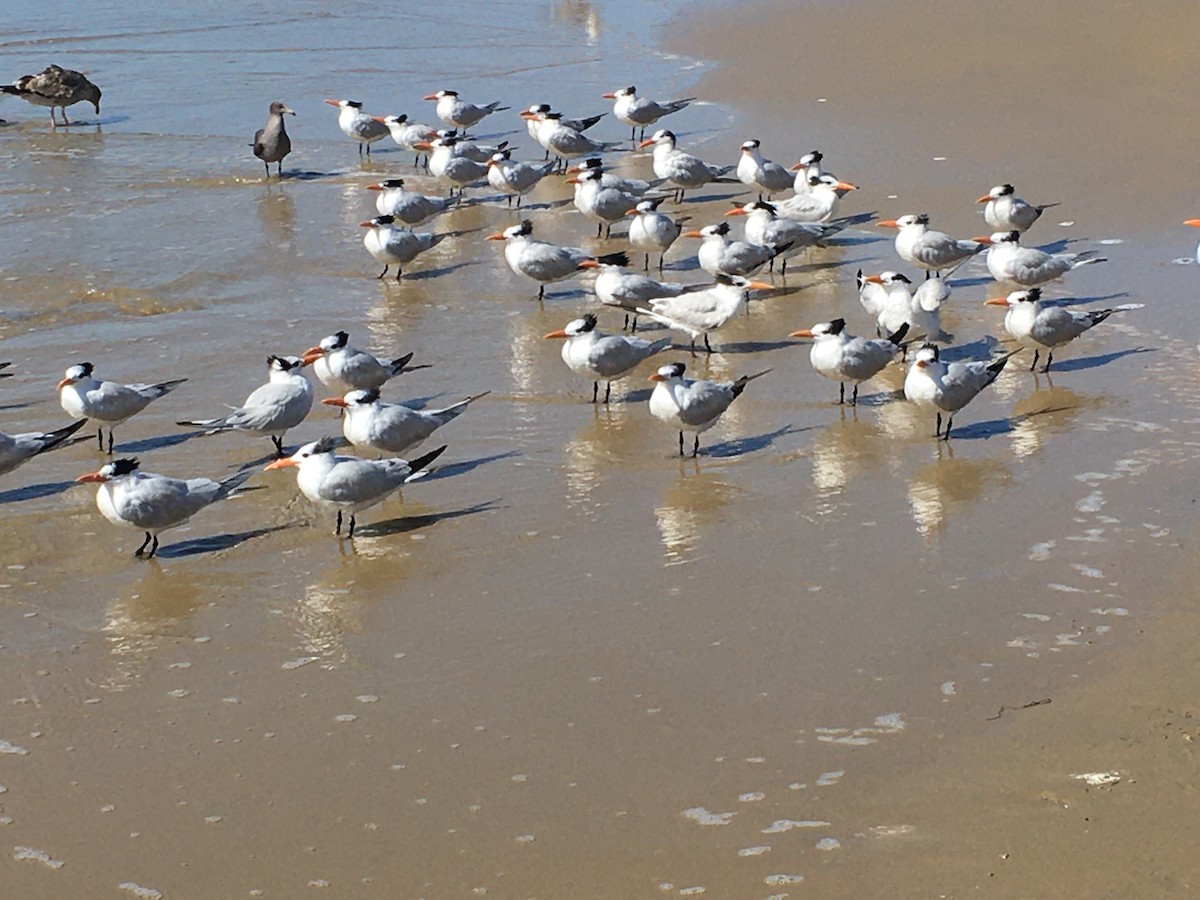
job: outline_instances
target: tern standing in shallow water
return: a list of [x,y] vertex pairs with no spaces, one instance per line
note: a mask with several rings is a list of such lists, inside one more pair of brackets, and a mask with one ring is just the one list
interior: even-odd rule
[[349,391],[344,397],[323,399],[323,404],[343,409],[343,432],[345,439],[358,449],[372,449],[389,454],[405,452],[418,446],[428,439],[437,429],[456,418],[472,403],[490,393],[485,392],[469,397],[442,409],[420,410],[400,404],[383,402],[377,389]]
[[107,425],[109,430],[107,452],[112,454],[114,444],[113,429],[150,405],[152,401],[165,395],[188,380],[184,378],[152,384],[124,384],[96,379],[93,374],[94,368],[89,361],[67,368],[63,379],[57,384],[62,408],[74,418],[86,418],[96,420],[100,425],[97,436],[100,450],[104,449],[103,426]]
[[1023,346],[1034,350],[1030,371],[1036,367],[1041,349],[1048,352],[1043,372],[1049,372],[1054,351],[1077,338],[1115,313],[1142,308],[1143,304],[1125,304],[1115,307],[1092,311],[1078,311],[1043,305],[1041,301],[1041,289],[1034,288],[1010,293],[1006,297],[988,299],[984,305],[1005,307],[1007,311],[1004,320],[1005,329]]
[[667,115],[680,111],[696,99],[695,97],[662,102],[654,101],[644,97],[638,97],[636,86],[631,85],[602,95],[604,99],[614,100],[613,111],[614,117],[631,128],[631,141],[637,139],[636,134],[640,127],[641,137],[645,138],[645,129]]
[[[50,432],[28,432],[9,435],[0,431],[0,476],[9,473],[33,457],[65,445],[71,437],[88,422],[85,418],[70,425]],[[88,439],[79,437],[76,441]]]
[[816,324],[810,328],[792,332],[789,337],[811,338],[813,342],[810,352],[811,366],[822,375],[840,382],[839,404],[845,404],[845,382],[853,383],[851,405],[856,405],[859,384],[875,376],[887,366],[901,349],[901,342],[908,331],[908,325],[904,324],[886,339],[868,339],[851,335],[845,329],[845,319],[838,318],[831,321]]
[[512,271],[539,282],[538,301],[543,300],[545,285],[565,279],[585,268],[598,268],[601,264],[628,265],[627,255],[622,252],[597,257],[578,247],[566,247],[535,240],[531,221],[527,219],[517,225],[487,236],[486,241],[505,241],[504,254],[506,262]]
[[650,412],[655,418],[679,430],[679,455],[684,457],[684,431],[693,432],[695,436],[692,457],[697,456],[699,451],[699,434],[713,427],[727,409],[741,394],[749,382],[768,373],[771,369],[749,376],[742,376],[732,382],[717,382],[684,378],[686,367],[684,363],[675,363],[660,368],[650,379],[656,384],[649,401]]
[[545,334],[544,339],[565,339],[561,353],[563,360],[570,369],[593,380],[592,404],[598,402],[598,388],[600,380],[607,382],[603,403],[609,403],[612,383],[631,373],[641,362],[668,348],[671,342],[668,337],[652,342],[630,336],[605,334],[597,329],[597,317],[586,313],[582,318],[571,321],[564,328]]
[[977,199],[976,203],[985,204],[983,216],[988,225],[995,231],[1026,231],[1034,224],[1046,209],[1062,205],[1058,202],[1034,206],[1015,196],[1014,186],[1006,183],[994,187],[986,194]]
[[374,117],[363,112],[361,102],[345,99],[326,99],[324,102],[339,109],[338,125],[345,135],[358,142],[360,157],[365,150],[368,159],[370,155],[370,145],[388,135],[389,131],[388,127]]
[[[1000,376],[1009,359],[1018,351],[1014,351],[995,360],[945,363],[941,361],[939,349],[934,344],[925,344],[917,350],[904,382],[904,392],[907,399],[923,409],[934,409],[937,414],[935,436],[949,442],[953,416]],[[948,413],[944,437],[942,433],[942,412]]]
[[1062,277],[1072,270],[1088,265],[1106,262],[1106,258],[1097,255],[1097,251],[1085,251],[1074,253],[1051,254],[1036,248],[1023,247],[1019,245],[1020,231],[999,232],[976,239],[983,245],[988,246],[986,261],[989,271],[997,281],[1013,283],[1022,287],[1034,287]]

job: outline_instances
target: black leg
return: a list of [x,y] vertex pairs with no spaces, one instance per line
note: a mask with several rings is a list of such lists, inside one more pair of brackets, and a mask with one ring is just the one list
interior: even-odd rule
[[695,340],[693,337],[690,344],[690,352],[692,357],[695,358],[696,356]]
[[283,458],[285,455],[283,447],[282,436],[271,435],[270,438],[274,446],[276,454],[276,458]]
[[402,278],[402,267],[398,267],[395,279],[398,283]]
[[698,456],[699,446],[699,439],[698,434],[695,437],[693,450],[692,455],[693,459]]
[[109,431],[108,440],[108,446],[107,451],[109,455],[113,455],[114,441],[113,429],[110,427]]
[[385,265],[384,270],[377,276],[377,280],[381,280],[385,277],[391,265]]
[[1052,350],[1048,352],[1046,363],[1042,371],[1048,373],[1051,367],[1053,355],[1053,351]]
[[143,542],[134,553],[135,558],[141,558],[146,548],[151,542],[152,536],[149,532],[145,532],[145,538]]
[[856,383],[853,388],[851,404],[852,406],[856,406],[857,402],[858,384]]
[[103,433],[103,427],[99,428],[97,433],[98,443],[98,450],[103,451],[104,450]]
[[636,333],[636,330],[638,319],[636,312],[632,317],[632,321],[630,329],[630,334]]
[[714,351],[711,347],[707,333],[705,333],[704,338],[704,342],[705,348],[707,353],[711,354]]
[[269,180],[270,174],[269,167],[269,163],[264,162],[264,166],[266,171],[266,176]]
[[604,399],[604,403],[608,404],[610,400],[611,386],[611,381],[606,382],[606,390]]
[[[277,177],[281,179],[282,177],[282,161],[280,160],[277,164]],[[269,170],[268,173],[269,175]]]
[[660,274],[663,272],[664,267],[665,253],[660,254],[660,258],[658,266],[658,270]]
[[593,386],[593,391],[592,404],[596,403],[598,398],[598,381],[594,381]]
[[682,430],[679,433],[679,453],[680,457],[684,457],[684,436]]
[[354,535],[355,525],[355,516],[351,513],[347,535],[348,538],[352,539]]
[[605,231],[605,240],[609,239],[611,235],[611,223],[606,224]]
[[936,421],[935,438],[940,437],[941,433],[942,417],[940,412],[938,411]]
[[943,436],[943,441],[948,442],[950,438],[952,423],[953,416],[951,415],[947,418],[946,427]]
[[647,252],[644,259],[644,271],[649,272],[649,260],[650,254]]
[[343,517],[340,509],[337,513],[335,529],[335,535],[340,535],[341,531]]
[[597,231],[596,238],[599,239],[603,236],[603,223],[598,223],[597,227]]
[[627,330],[629,327],[630,319],[630,315],[626,311],[624,319],[623,330]]
[[544,285],[539,285],[538,298],[539,302],[544,299]]
[[787,261],[785,258],[781,263],[781,276],[785,276],[786,274]]
[[845,401],[844,400],[844,393],[845,395],[844,387],[844,383],[840,382],[839,385],[839,405],[843,405]]
[[1035,352],[1034,354],[1033,361],[1028,371],[1034,371],[1038,361],[1039,355],[1039,350],[1035,348]]
[[155,556],[157,552],[159,545],[159,541],[157,537],[158,536],[154,536],[151,545],[150,552],[148,553],[146,558],[151,558]]

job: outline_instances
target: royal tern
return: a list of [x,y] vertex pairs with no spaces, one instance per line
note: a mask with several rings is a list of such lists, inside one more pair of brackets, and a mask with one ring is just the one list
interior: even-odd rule
[[271,437],[277,456],[283,457],[283,436],[286,431],[300,424],[311,410],[313,395],[311,383],[302,371],[306,363],[300,357],[270,355],[268,359],[269,381],[249,394],[241,407],[235,409],[226,416],[207,420],[180,420],[178,425],[205,429],[206,435],[232,430],[242,431]]
[[641,129],[641,137],[645,138],[645,130],[647,126],[654,124],[667,115],[680,111],[696,99],[693,97],[663,102],[662,103],[637,96],[637,87],[633,85],[602,94],[603,99],[610,99],[614,101],[613,111],[614,117],[631,128],[631,140],[635,140],[637,131]]
[[1043,372],[1049,372],[1054,351],[1102,322],[1114,313],[1142,308],[1143,304],[1129,304],[1093,311],[1077,311],[1042,305],[1039,287],[1010,293],[1005,297],[987,299],[984,305],[1005,307],[1007,311],[1004,320],[1005,329],[1022,345],[1035,350],[1030,372],[1036,367],[1040,351],[1047,350],[1047,357]]
[[574,205],[584,216],[598,221],[597,238],[603,236],[606,240],[610,235],[612,224],[625,218],[630,208],[638,202],[636,196],[613,187],[603,187],[602,182],[603,173],[593,169],[567,179],[567,182],[575,185]]
[[683,231],[683,226],[692,217],[686,216],[675,218],[657,210],[665,198],[640,201],[635,208],[628,211],[627,215],[635,216],[629,227],[628,239],[632,246],[645,251],[644,271],[649,271],[650,254],[657,251],[660,255],[658,270],[662,273],[666,253]]
[[852,224],[859,224],[869,219],[867,214],[835,220],[830,222],[801,222],[779,216],[775,205],[767,201],[759,200],[726,211],[726,217],[746,216],[745,239],[753,245],[781,247],[788,244],[788,250],[779,254],[782,263],[781,274],[786,274],[787,259],[806,249],[816,246],[823,246],[822,241],[836,234]]
[[732,382],[717,382],[684,378],[686,367],[682,362],[661,367],[649,380],[657,382],[649,400],[650,414],[679,431],[679,455],[684,456],[684,431],[696,433],[692,455],[697,457],[699,450],[699,434],[713,427],[735,399],[740,396],[749,382],[768,373],[770,369],[748,376],[742,376]]
[[62,110],[63,124],[70,125],[66,112],[67,107],[82,102],[89,102],[93,104],[96,114],[100,113],[101,90],[80,72],[51,65],[38,74],[21,76],[11,85],[0,86],[0,93],[16,96],[34,105],[49,107],[52,125],[58,125],[54,112],[56,107]]
[[695,357],[695,340],[703,336],[706,352],[713,353],[708,337],[709,333],[717,331],[729,322],[743,307],[751,290],[768,290],[773,287],[769,283],[752,281],[742,277],[718,274],[714,285],[706,289],[651,301],[649,307],[638,308],[636,312],[650,316],[671,328],[688,333],[691,339],[690,350]]
[[467,406],[490,392],[474,395],[445,408],[432,410],[418,410],[403,405],[381,401],[378,389],[349,391],[344,397],[323,399],[322,404],[339,407],[344,410],[342,426],[345,438],[357,448],[377,450],[386,453],[400,453],[416,447],[429,438],[436,430],[461,414]]
[[791,167],[791,171],[796,173],[793,185],[795,191],[799,193],[808,189],[812,178],[825,176],[835,182],[839,180],[833,174],[824,170],[821,165],[825,156],[818,150],[813,150],[800,157],[797,163]]
[[[842,196],[848,192],[857,189],[855,185],[837,180],[834,176],[826,175],[807,176],[802,189],[798,186],[794,195],[774,203],[778,216],[809,224],[829,221],[837,210]],[[801,184],[798,177],[797,185]]]
[[382,124],[387,128],[394,142],[401,148],[415,153],[414,166],[419,164],[422,150],[415,145],[419,143],[426,142],[434,139],[437,135],[436,129],[431,126],[421,123],[409,123],[407,115],[372,116],[373,120]]
[[698,158],[677,148],[676,136],[670,130],[660,129],[649,138],[642,141],[639,146],[643,148],[653,145],[652,166],[656,176],[673,184],[676,191],[675,202],[681,202],[687,189],[695,189],[712,182],[732,183],[737,180],[726,176],[733,170],[734,166],[711,166]]
[[620,176],[606,169],[601,159],[596,157],[592,157],[583,160],[578,164],[567,169],[565,174],[576,175],[590,171],[597,171],[602,174],[601,185],[606,188],[611,187],[636,196],[640,198],[663,183],[662,179],[651,181]]
[[506,195],[508,207],[512,207],[514,196],[516,200],[516,209],[520,208],[522,196],[534,189],[539,182],[557,167],[557,161],[551,161],[540,164],[525,162],[515,162],[511,160],[511,151],[505,150],[493,155],[487,164],[487,180],[492,187]]
[[957,240],[942,232],[928,229],[929,216],[925,214],[909,214],[894,220],[886,220],[876,223],[878,227],[898,228],[895,244],[896,253],[905,261],[928,271],[939,271],[951,268],[986,249],[987,244],[976,240]]
[[908,287],[911,283],[908,278],[896,272],[886,271],[878,275],[864,276],[860,269],[857,277],[860,303],[876,319],[878,336],[890,334],[904,325],[908,326],[908,337],[912,340],[923,340],[943,343],[951,338],[940,327],[940,308],[952,293],[948,283],[940,277],[928,278],[911,294]]
[[13,434],[0,433],[0,476],[9,473],[33,457],[61,446],[73,435],[87,423],[87,419],[80,419],[72,424],[50,432],[32,432]]
[[139,470],[139,461],[135,458],[121,458],[108,463],[97,471],[77,477],[76,483],[97,483],[96,504],[103,516],[115,525],[130,527],[145,533],[145,539],[134,553],[135,557],[153,558],[158,550],[160,533],[183,524],[201,510],[230,496],[255,472],[251,469],[244,469],[218,482],[207,478],[179,479]]
[[978,238],[982,245],[988,246],[986,261],[988,270],[997,281],[1013,283],[1023,287],[1034,287],[1060,278],[1071,270],[1087,265],[1106,262],[1106,258],[1097,255],[1096,251],[1086,251],[1075,253],[1051,254],[1036,248],[1023,247],[1019,245],[1020,231],[997,232],[987,237]]
[[633,331],[636,327],[638,310],[645,307],[652,301],[706,289],[705,285],[691,285],[657,281],[643,275],[626,272],[618,265],[601,265],[593,286],[593,291],[602,304],[622,309],[626,314],[625,326],[629,326],[629,316],[633,314]]
[[430,142],[419,142],[414,146],[429,151],[428,170],[431,175],[449,182],[451,196],[456,186],[461,196],[467,185],[486,178],[486,166],[464,156],[455,155],[455,147],[460,139],[451,137],[443,138],[439,137]]
[[481,143],[471,136],[460,135],[456,129],[440,129],[435,132],[435,137],[446,141],[453,138],[454,142],[451,148],[453,155],[467,158],[480,164],[486,164],[493,155],[508,149],[508,141],[503,141],[496,145]]
[[571,370],[593,380],[593,403],[597,403],[599,380],[607,381],[603,403],[609,403],[612,382],[620,379],[631,373],[641,362],[668,348],[671,342],[668,337],[652,342],[630,336],[605,334],[597,329],[597,318],[590,313],[568,323],[564,328],[545,334],[544,339],[565,339],[561,353],[563,360]]
[[[1183,224],[1193,227],[1200,227],[1200,218],[1194,218],[1183,221]],[[1195,255],[1197,262],[1200,262],[1200,244],[1198,244]]]
[[264,162],[268,179],[270,177],[269,164],[273,162],[277,163],[277,176],[282,177],[282,160],[291,152],[291,142],[286,130],[283,115],[288,114],[295,116],[295,112],[280,101],[270,103],[268,119],[266,125],[255,133],[252,148],[255,156]]
[[511,107],[503,106],[497,101],[481,106],[461,100],[457,92],[452,90],[441,90],[423,97],[424,100],[436,101],[435,113],[444,123],[465,131],[488,115],[498,111],[506,110]]
[[[552,106],[548,104],[534,104],[520,114],[525,121],[528,133],[535,142],[538,138],[537,132],[539,121],[536,117],[540,114],[553,112]],[[559,119],[562,125],[573,130],[581,133],[589,129],[602,119],[606,114],[602,113],[594,116],[577,119],[563,117]],[[546,149],[546,159],[549,159],[549,150]]]
[[303,446],[291,456],[276,460],[264,467],[269,470],[291,467],[297,468],[297,484],[301,492],[319,508],[337,511],[335,534],[340,535],[344,511],[349,513],[348,538],[353,539],[356,513],[379,503],[406,483],[428,474],[425,468],[445,451],[445,445],[410,462],[399,458],[368,460],[334,454],[341,439],[327,437]]
[[736,169],[736,175],[741,182],[758,190],[760,201],[765,193],[769,199],[772,194],[784,191],[793,186],[793,176],[782,166],[763,158],[760,151],[761,142],[757,139],[745,141],[741,146],[741,154]]
[[992,187],[989,192],[978,199],[975,203],[984,204],[983,216],[987,224],[996,231],[1026,231],[1033,225],[1046,209],[1062,205],[1058,202],[1034,206],[1015,196],[1014,186],[1008,183]]
[[[545,150],[559,159],[561,166],[565,168],[567,161],[582,156],[606,152],[615,149],[618,145],[614,143],[597,141],[563,124],[560,113],[539,113],[531,117],[536,123],[536,139]],[[529,113],[523,111],[522,118],[531,118]]]
[[147,407],[152,401],[165,395],[185,382],[186,378],[150,384],[139,383],[129,384],[97,380],[93,374],[94,367],[89,361],[67,368],[62,380],[57,384],[62,408],[73,418],[94,419],[100,426],[97,434],[99,449],[104,450],[103,427],[108,426],[108,454],[113,452],[113,429]]
[[568,278],[582,268],[595,268],[602,264],[627,265],[628,259],[626,253],[616,253],[597,257],[578,247],[564,247],[533,239],[533,225],[527,218],[519,224],[487,236],[486,240],[505,242],[504,253],[505,259],[511,270],[539,282],[538,300],[543,300],[545,285]]
[[811,366],[821,375],[839,381],[839,404],[845,403],[845,383],[850,381],[853,385],[851,405],[856,405],[859,384],[873,377],[884,369],[901,349],[901,342],[909,330],[906,323],[885,339],[868,339],[854,336],[845,331],[845,319],[838,318],[828,322],[818,323],[810,328],[792,332],[789,336],[813,339],[810,355]]
[[436,234],[414,232],[406,228],[396,226],[394,217],[385,215],[361,222],[360,227],[369,229],[364,235],[363,243],[368,252],[379,262],[384,264],[384,269],[376,278],[383,279],[392,264],[397,266],[395,281],[401,281],[404,267],[422,253],[432,248],[452,235],[448,232]]
[[427,365],[408,366],[413,356],[412,352],[391,360],[382,360],[364,351],[351,347],[348,342],[349,336],[346,331],[339,331],[326,337],[305,352],[302,359],[305,365],[311,365],[321,383],[339,395],[355,390],[367,390],[378,389],[391,379],[407,372],[428,367]]
[[747,276],[757,271],[777,256],[790,249],[791,243],[764,245],[751,243],[746,241],[731,241],[728,236],[730,228],[726,221],[697,230],[685,232],[681,236],[703,240],[697,254],[701,269],[712,275]]
[[379,192],[376,202],[376,208],[380,215],[392,216],[393,224],[400,223],[410,227],[422,225],[440,213],[456,206],[460,202],[458,197],[446,198],[421,194],[407,190],[403,179],[391,179],[367,185],[367,189]]
[[370,157],[370,145],[388,135],[390,130],[379,119],[363,112],[361,102],[345,99],[326,99],[324,102],[339,109],[338,127],[350,138],[358,142],[360,157],[366,147],[366,156]]
[[932,344],[924,344],[917,350],[904,382],[904,392],[907,399],[923,409],[937,410],[935,437],[942,437],[942,412],[948,414],[943,440],[949,441],[953,416],[998,377],[1015,351],[993,360],[945,363],[941,361],[938,348]]

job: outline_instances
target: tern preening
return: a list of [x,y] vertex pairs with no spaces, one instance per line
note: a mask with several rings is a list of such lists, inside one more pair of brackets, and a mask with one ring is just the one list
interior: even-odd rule
[[368,390],[377,389],[393,378],[416,369],[428,368],[427,365],[409,366],[414,353],[410,352],[391,360],[383,360],[349,345],[349,334],[343,330],[323,338],[318,344],[305,351],[302,360],[304,364],[310,364],[321,383],[340,395],[353,390]]
[[449,233],[417,233],[403,227],[397,227],[393,216],[383,215],[359,223],[360,227],[370,229],[364,234],[363,245],[376,261],[385,264],[377,279],[385,278],[392,264],[396,266],[395,281],[401,281],[403,274],[403,267],[414,260],[421,254],[431,249],[453,234]]
[[565,339],[561,353],[563,360],[571,370],[594,381],[592,403],[597,403],[599,382],[603,380],[607,383],[603,403],[609,403],[612,383],[631,373],[640,363],[670,346],[670,338],[665,338],[652,342],[631,336],[605,334],[597,329],[597,317],[586,313],[582,318],[571,321],[565,327],[546,334],[544,339]]
[[987,244],[978,240],[957,240],[942,232],[929,229],[929,216],[925,214],[909,214],[894,220],[886,220],[876,223],[877,227],[887,227],[899,229],[894,243],[897,254],[904,260],[925,270],[938,272],[950,268],[987,249]]
[[364,151],[370,157],[370,145],[388,135],[390,130],[377,118],[362,111],[362,102],[345,99],[327,99],[323,102],[338,108],[338,126],[346,135],[358,143],[360,157]]
[[753,281],[737,276],[716,275],[715,284],[705,289],[672,297],[651,300],[649,308],[638,308],[636,312],[649,316],[673,329],[683,331],[691,337],[690,349],[692,356],[696,355],[695,340],[703,336],[706,352],[713,353],[707,335],[722,328],[744,307],[751,290],[772,290],[770,283]]
[[311,383],[302,371],[306,364],[301,357],[270,355],[268,359],[269,381],[249,394],[241,407],[222,417],[206,420],[181,420],[178,425],[201,428],[209,435],[231,430],[242,431],[270,437],[278,456],[283,457],[283,434],[303,421],[311,409],[313,398]]
[[856,405],[859,384],[873,377],[884,369],[902,348],[901,343],[908,332],[908,325],[904,324],[885,339],[868,339],[851,335],[845,329],[845,319],[838,318],[831,321],[816,324],[810,328],[792,332],[789,336],[813,339],[810,355],[810,363],[818,373],[839,382],[839,404],[845,404],[845,383],[850,381],[853,385],[851,405]]
[[932,342],[944,342],[951,338],[941,329],[940,310],[952,293],[948,283],[940,277],[926,278],[914,292],[909,292],[910,280],[905,276],[890,270],[877,275],[865,276],[860,269],[857,274],[860,302],[866,311],[876,319],[878,336],[882,336],[898,330],[901,325],[909,325],[908,336],[911,340],[924,340]]
[[650,413],[655,417],[679,431],[679,455],[684,456],[684,431],[695,433],[692,457],[697,456],[699,451],[699,434],[713,427],[728,408],[743,392],[748,383],[768,373],[770,369],[748,376],[742,376],[731,382],[717,382],[684,378],[686,367],[682,362],[661,367],[649,380],[657,382],[649,400]]
[[65,445],[74,434],[87,424],[87,419],[80,419],[72,424],[50,432],[31,432],[12,434],[0,433],[0,475],[8,474],[33,457]]
[[422,194],[406,189],[404,179],[389,179],[382,182],[369,184],[366,189],[379,192],[376,202],[376,209],[380,215],[393,217],[393,224],[399,223],[410,228],[424,224],[437,215],[458,205],[460,199],[455,196],[447,198]]
[[297,467],[297,484],[301,492],[319,508],[337,511],[335,534],[340,535],[344,513],[349,512],[348,538],[354,538],[356,513],[380,503],[404,484],[429,474],[425,468],[445,451],[445,445],[411,461],[396,458],[370,460],[338,455],[334,452],[341,441],[337,438],[327,437],[303,446],[291,456],[278,459],[266,466],[267,470]]
[[593,169],[568,178],[566,182],[575,184],[574,206],[587,217],[598,221],[597,238],[603,236],[606,240],[610,235],[612,224],[625,218],[630,208],[638,202],[636,196],[614,187],[605,187],[602,183],[603,173]]
[[89,361],[67,368],[63,379],[57,384],[62,408],[73,418],[85,418],[95,420],[99,425],[97,437],[99,448],[103,451],[103,426],[108,425],[108,453],[112,453],[114,444],[113,429],[147,407],[153,401],[165,395],[188,380],[185,378],[150,384],[139,383],[129,384],[98,380],[93,376],[94,367]]
[[652,165],[656,177],[670,182],[675,188],[675,202],[681,202],[687,189],[695,189],[714,182],[733,183],[737,179],[726,177],[735,168],[731,166],[712,166],[692,155],[678,149],[675,133],[661,128],[649,138],[641,142],[640,147],[653,146]]
[[1033,225],[1046,209],[1062,205],[1058,202],[1033,206],[1020,198],[1016,197],[1013,185],[1008,183],[992,187],[988,193],[977,199],[976,203],[985,204],[983,216],[988,225],[995,231],[1026,231]]
[[557,161],[550,161],[539,164],[529,162],[511,161],[511,150],[504,150],[493,155],[487,163],[487,179],[490,185],[507,197],[507,205],[511,207],[515,198],[516,208],[520,209],[522,197],[534,189],[539,182],[557,167]]
[[38,74],[21,76],[11,85],[0,86],[0,93],[16,96],[34,105],[49,107],[52,125],[57,125],[54,110],[60,107],[64,126],[70,124],[66,112],[67,107],[82,102],[89,102],[93,104],[96,114],[100,113],[101,90],[80,72],[51,65]]
[[988,299],[985,305],[1006,307],[1007,311],[1004,320],[1005,328],[1022,346],[1034,349],[1030,372],[1036,367],[1041,349],[1048,352],[1043,372],[1049,372],[1053,356],[1053,352],[1102,322],[1115,313],[1143,308],[1143,304],[1129,304],[1093,311],[1076,311],[1042,304],[1040,288],[1010,292],[1006,297]]
[[465,130],[476,124],[485,117],[495,112],[509,109],[510,107],[500,105],[498,100],[482,106],[461,100],[456,90],[440,90],[422,98],[428,101],[436,101],[435,113],[445,123],[459,129]]
[[145,539],[134,553],[135,557],[154,558],[159,546],[159,534],[166,530],[182,525],[202,509],[230,496],[255,472],[251,469],[244,469],[218,482],[207,478],[181,479],[140,471],[138,459],[122,458],[108,463],[97,471],[76,478],[76,483],[98,483],[96,503],[103,516],[114,524],[145,532]]
[[255,133],[252,147],[255,156],[263,161],[268,179],[270,174],[269,164],[273,162],[277,164],[277,176],[282,178],[282,161],[291,151],[291,142],[286,130],[284,119],[284,114],[297,115],[294,111],[280,101],[275,101],[270,104],[267,124]]
[[491,392],[483,392],[441,409],[419,410],[404,405],[381,401],[378,389],[349,391],[344,397],[323,399],[322,404],[339,407],[343,410],[343,433],[346,440],[359,449],[373,449],[388,454],[401,453],[419,446],[439,428],[457,417],[472,403]]
[[[949,442],[953,416],[1000,376],[1009,359],[1019,351],[1014,351],[994,360],[946,363],[940,360],[940,352],[935,344],[924,344],[917,350],[904,382],[904,392],[907,399],[923,409],[934,409],[937,414],[935,436]],[[942,431],[942,412],[948,413],[944,435]]]
[[539,282],[538,300],[543,300],[545,285],[565,279],[585,268],[595,268],[602,264],[627,265],[628,261],[627,255],[622,252],[597,257],[581,248],[555,245],[534,239],[532,222],[528,218],[517,225],[487,236],[486,241],[505,241],[504,254],[505,260],[512,271]]
[[603,94],[604,99],[614,100],[613,111],[614,117],[631,128],[631,141],[637,139],[636,135],[639,128],[644,139],[646,127],[656,123],[665,116],[680,111],[697,99],[693,97],[661,102],[638,96],[636,86],[631,85]]
[[675,218],[657,210],[665,197],[639,201],[636,207],[628,211],[626,215],[635,216],[629,227],[628,239],[632,246],[645,251],[644,271],[649,271],[651,252],[659,252],[658,271],[662,273],[664,266],[665,254],[681,234],[685,223],[692,217],[686,216]]
[[997,281],[1008,282],[1024,287],[1035,287],[1060,278],[1072,270],[1088,265],[1106,262],[1106,258],[1098,255],[1096,251],[1085,251],[1074,253],[1051,254],[1036,248],[1021,247],[1019,242],[1021,232],[1014,230],[996,233],[976,239],[988,248],[986,261],[989,271]]

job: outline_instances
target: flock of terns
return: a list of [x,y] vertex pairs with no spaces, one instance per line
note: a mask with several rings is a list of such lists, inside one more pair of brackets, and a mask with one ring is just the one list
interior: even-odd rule
[[[649,341],[635,335],[639,316],[686,335],[694,358],[698,339],[711,354],[710,338],[743,311],[751,292],[774,287],[753,277],[765,267],[785,277],[787,262],[851,226],[869,223],[873,213],[837,217],[840,200],[857,187],[823,170],[823,156],[814,150],[788,168],[764,158],[759,140],[744,142],[737,165],[713,165],[682,149],[675,133],[663,127],[644,135],[663,118],[682,112],[694,98],[651,101],[631,86],[604,94],[635,148],[651,149],[653,181],[622,177],[603,163],[601,156],[629,147],[629,141],[601,141],[586,134],[604,115],[570,119],[543,103],[519,111],[530,137],[546,150],[542,161],[516,161],[508,142],[487,146],[468,130],[508,106],[468,103],[451,89],[429,94],[440,128],[392,115],[368,115],[357,100],[331,99],[340,129],[369,157],[371,145],[389,137],[447,188],[444,196],[421,195],[398,177],[371,184],[379,215],[362,223],[366,251],[399,280],[406,266],[456,232],[421,232],[414,229],[463,203],[466,188],[485,182],[518,207],[542,179],[561,172],[574,187],[574,205],[607,239],[614,223],[629,219],[628,243],[643,256],[642,273],[630,271],[627,251],[601,255],[536,239],[531,218],[486,237],[502,243],[504,259],[511,270],[537,284],[539,301],[548,285],[594,269],[593,291],[602,305],[624,311],[627,334],[605,334],[591,311],[544,336],[561,341],[564,364],[593,382],[592,402],[610,399],[613,383],[673,346],[670,337]],[[907,215],[875,224],[896,230],[895,253],[926,276],[918,286],[896,271],[857,276],[861,306],[875,323],[875,337],[855,337],[842,317],[791,333],[811,341],[810,361],[816,372],[839,383],[839,401],[857,403],[858,387],[902,355],[909,360],[903,395],[936,416],[935,437],[949,441],[954,416],[998,377],[1013,355],[1027,349],[1049,369],[1056,350],[1132,303],[1085,313],[1044,302],[1040,286],[1104,259],[1091,252],[1054,254],[1021,245],[1022,236],[1052,204],[1029,205],[1005,183],[978,198],[991,234],[962,240],[932,229],[927,215]],[[348,515],[347,537],[354,536],[355,515],[426,473],[446,446],[407,461],[398,456],[421,445],[485,393],[440,409],[420,410],[381,399],[381,391],[391,379],[414,369],[411,354],[383,360],[350,345],[348,333],[339,330],[298,356],[270,355],[267,381],[224,416],[179,421],[206,434],[237,431],[271,438],[277,458],[266,469],[296,468],[298,489],[318,507],[336,513],[336,534]],[[145,532],[135,556],[154,556],[160,532],[187,522],[196,512],[237,492],[253,472],[246,468],[221,481],[174,478],[142,471],[136,459],[119,458],[76,480],[98,485],[97,506],[109,521]],[[55,431],[0,436],[0,475],[43,452],[84,439],[75,434],[89,421],[95,423],[99,448],[113,454],[113,430],[187,380],[127,385],[98,378],[90,362],[69,367],[57,387],[63,410],[77,421]],[[1005,327],[1020,346],[998,358],[947,363],[938,344],[952,340],[941,327],[940,310],[952,293],[948,279],[958,266],[982,253],[991,276],[1015,289],[986,303],[1006,308]],[[700,434],[711,428],[762,371],[726,383],[687,377],[685,363],[672,361],[651,374],[650,414],[678,432],[679,455],[687,453],[685,434],[693,434],[692,455],[700,453]],[[80,73],[52,66],[0,90],[52,109],[61,109],[86,100],[99,111],[100,91]],[[758,196],[729,210],[720,222],[685,231],[687,220],[661,207],[711,183],[739,184]],[[314,402],[308,367],[334,395],[320,402],[341,409],[342,437],[326,437],[285,454],[283,436],[307,417]],[[251,146],[270,176],[283,177],[282,161],[293,149],[284,118],[295,111],[276,101]],[[665,256],[679,238],[699,239],[698,266],[713,279],[709,284],[684,284],[650,278],[653,255],[661,277]],[[383,458],[371,459],[336,452],[346,445]],[[731,235],[731,219],[745,222],[743,237]]]

